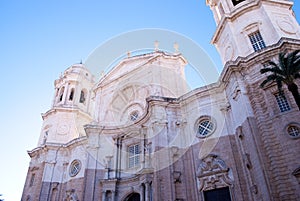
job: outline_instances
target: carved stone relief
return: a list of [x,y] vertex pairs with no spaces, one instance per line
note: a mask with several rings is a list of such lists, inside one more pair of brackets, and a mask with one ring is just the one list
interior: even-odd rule
[[75,193],[75,189],[71,189],[66,191],[66,196],[64,200],[65,201],[79,201],[77,194]]
[[293,25],[292,21],[288,15],[283,15],[279,13],[272,13],[275,15],[276,21],[277,26],[279,27],[281,31],[285,32],[287,34],[293,34],[297,33],[297,29],[295,25]]
[[229,169],[223,160],[218,157],[218,156],[213,154],[209,154],[209,155],[202,159],[201,160],[199,166],[198,165],[197,175],[199,182],[199,191],[203,191],[210,190],[218,188],[226,187],[227,186],[231,186],[233,183],[232,179],[229,176]]
[[[65,123],[62,123],[58,125],[57,129],[57,133],[60,135],[65,135],[69,132],[70,128],[70,125],[69,125]],[[67,122],[67,120],[62,121],[65,122]]]

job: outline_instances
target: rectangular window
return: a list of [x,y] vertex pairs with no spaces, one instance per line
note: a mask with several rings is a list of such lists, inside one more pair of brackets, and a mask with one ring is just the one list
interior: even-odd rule
[[283,112],[287,111],[291,109],[287,100],[285,96],[284,95],[276,94],[275,93],[275,97],[278,105],[281,112]]
[[249,38],[255,52],[256,52],[266,47],[266,46],[261,35],[259,31],[252,33],[249,35]]
[[204,200],[207,201],[231,201],[231,199],[229,187],[223,187],[225,188],[220,188],[206,191],[202,192],[204,193]]
[[140,145],[138,144],[134,144],[136,145],[129,146],[128,149],[129,158],[128,159],[128,167],[130,168],[137,167],[139,165],[140,161]]

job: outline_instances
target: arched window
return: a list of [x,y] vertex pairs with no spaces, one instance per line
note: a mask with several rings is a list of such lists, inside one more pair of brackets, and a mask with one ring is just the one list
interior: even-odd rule
[[52,189],[51,200],[52,201],[56,201],[57,199],[58,194],[58,190],[59,189],[56,188]]
[[232,0],[232,2],[234,6],[246,0]]
[[72,88],[70,93],[69,96],[69,101],[72,101],[74,97],[74,88]]
[[110,191],[106,191],[105,200],[106,201],[112,201],[112,192]]
[[56,91],[55,96],[57,97],[59,93],[59,88],[57,88]]
[[80,102],[81,103],[85,103],[86,97],[86,95],[85,90],[81,90],[80,97],[79,103]]
[[63,100],[64,90],[66,88],[62,87],[60,91],[59,102],[61,102]]
[[33,173],[31,176],[30,182],[29,185],[31,188],[34,184],[35,178],[35,174]]

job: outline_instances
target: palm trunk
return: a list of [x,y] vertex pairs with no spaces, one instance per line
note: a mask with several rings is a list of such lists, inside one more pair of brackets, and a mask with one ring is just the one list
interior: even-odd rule
[[300,95],[298,91],[298,86],[294,83],[292,83],[288,85],[288,88],[289,90],[292,94],[294,98],[299,110],[300,110]]

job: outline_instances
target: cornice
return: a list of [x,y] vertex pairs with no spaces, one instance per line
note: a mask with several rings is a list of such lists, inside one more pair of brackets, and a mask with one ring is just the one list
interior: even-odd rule
[[102,131],[103,129],[104,131],[105,126],[100,126],[102,125],[97,124],[97,122],[93,122],[92,124],[88,124],[84,125],[84,129],[88,137],[89,137],[89,134],[92,133],[98,133]]
[[56,150],[61,148],[63,149],[67,149],[76,146],[84,144],[86,141],[87,143],[87,138],[88,137],[84,136],[82,137],[81,137],[74,139],[69,142],[64,144],[58,143],[46,143],[45,145],[37,147],[32,150],[27,151],[28,155],[32,158],[33,157],[38,153],[42,152],[46,150],[46,151],[51,150]]
[[180,103],[180,104],[187,101],[191,101],[195,99],[204,98],[205,96],[209,96],[212,94],[214,94],[222,92],[223,89],[221,84],[218,79],[218,81],[217,82],[202,86],[191,91],[183,95],[178,99]]
[[262,63],[267,60],[279,54],[279,52],[283,52],[286,49],[299,49],[300,47],[300,40],[298,39],[285,38],[281,38],[277,43],[270,46],[268,46],[260,51],[251,53],[251,54],[246,57],[238,57],[236,60],[227,62],[224,67],[221,73],[219,80],[220,83],[227,83],[230,78],[230,76],[233,72],[237,71],[239,72],[245,69],[258,63]]
[[74,78],[68,78],[64,76],[65,77],[60,78],[55,80],[54,83],[55,88],[59,88],[59,87],[63,86],[68,83],[73,84],[75,85],[80,83],[78,79]]
[[88,124],[84,126],[84,129],[89,137],[89,133],[97,133],[102,132],[100,133],[110,134],[121,135],[125,133],[143,128],[147,123],[149,120],[151,116],[151,107],[158,105],[166,107],[179,107],[179,103],[177,98],[173,98],[157,96],[151,96],[146,99],[147,104],[146,105],[145,111],[137,121],[132,123],[131,122],[127,124],[114,126],[107,126],[95,123],[93,124]]
[[132,132],[139,130],[145,127],[145,126],[151,117],[151,108],[158,105],[166,107],[179,107],[179,103],[177,98],[173,98],[157,96],[151,96],[146,99],[147,102],[145,111],[137,121],[135,122],[122,125],[112,126],[107,126],[95,123],[93,124],[88,124],[84,126],[84,128],[87,134],[89,137],[89,133],[93,133],[110,134],[116,136],[125,135],[125,133]]
[[144,123],[146,123],[149,119],[151,115],[149,111],[149,106],[148,103],[145,112],[141,117],[140,119],[139,119],[135,122],[122,125],[111,126],[107,126],[99,124],[93,123],[95,124],[88,124],[84,126],[84,128],[88,137],[93,133],[108,135],[118,136],[122,136],[126,134],[125,133],[131,132],[142,129],[144,126],[145,128]]
[[[96,122],[92,124],[88,124],[84,126],[87,136],[93,133],[99,134],[103,134],[112,135],[115,137],[120,137],[125,136],[126,133],[133,133],[138,130],[142,129],[147,126],[151,117],[151,108],[157,106],[179,108],[181,104],[187,101],[191,101],[191,99],[197,99],[201,96],[204,97],[216,92],[216,91],[221,92],[220,85],[219,83],[213,83],[213,84],[196,89],[183,96],[178,98],[174,98],[158,96],[151,96],[146,99],[147,103],[145,113],[136,122],[123,125],[111,126],[107,126],[99,124]],[[215,90],[215,92],[211,92],[210,90]]]
[[68,107],[66,106],[62,107],[58,107],[56,106],[52,108],[45,113],[42,113],[41,115],[43,120],[45,120],[46,117],[54,113],[59,112],[68,112],[72,113],[76,112],[76,113],[84,116],[89,119],[92,119],[91,115],[83,111],[78,107],[77,106],[73,107]]

